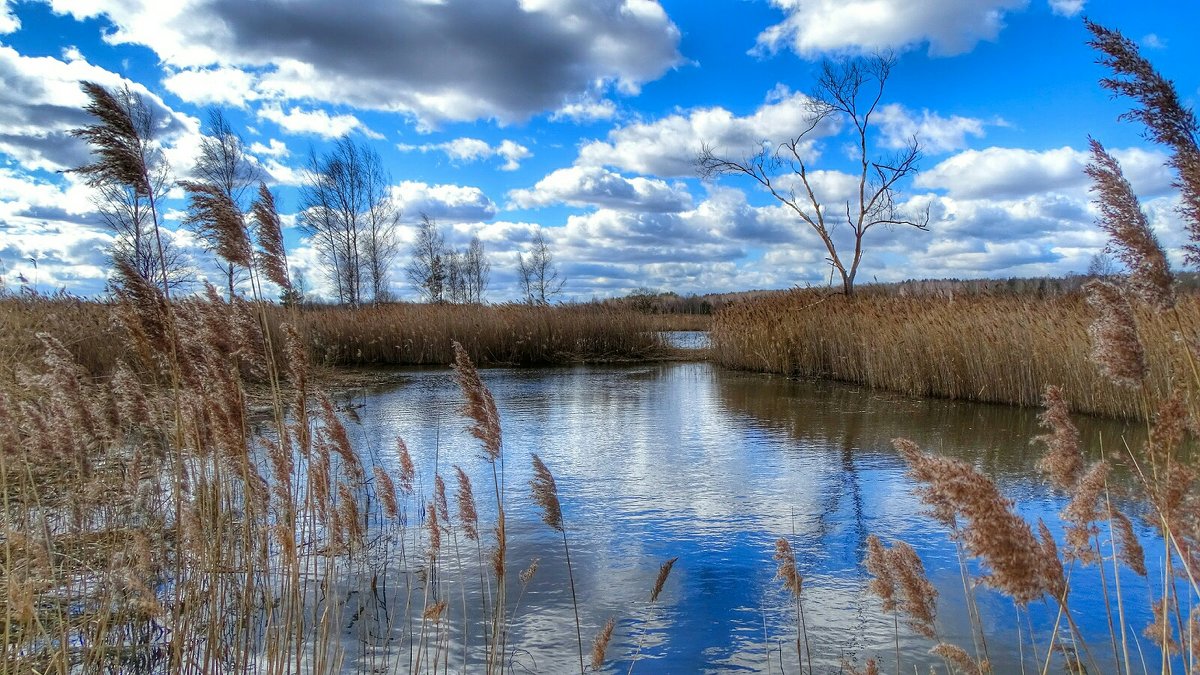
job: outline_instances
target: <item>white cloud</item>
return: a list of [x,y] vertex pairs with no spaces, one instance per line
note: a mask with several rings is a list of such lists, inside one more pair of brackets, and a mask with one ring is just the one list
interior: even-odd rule
[[1048,3],[1053,13],[1060,16],[1069,17],[1073,17],[1081,12],[1087,0],[1048,0]]
[[264,156],[278,159],[286,157],[290,155],[290,151],[285,143],[277,139],[268,139],[267,145],[256,141],[249,146],[249,151],[256,156]]
[[565,104],[551,115],[551,119],[557,121],[568,120],[580,123],[613,119],[617,113],[617,107],[611,99],[596,99],[592,97],[584,97]]
[[[915,183],[918,187],[945,190],[952,196],[960,198],[1017,198],[1053,190],[1067,190],[1082,194],[1090,183],[1083,171],[1089,159],[1088,153],[1068,147],[1043,151],[1009,148],[990,147],[982,150],[967,150],[951,157],[917,176]],[[1133,148],[1111,151],[1121,163],[1124,172],[1136,191],[1143,196],[1158,195],[1169,189],[1172,175],[1164,165],[1166,156],[1159,152]]]
[[[168,69],[198,73],[208,69],[237,68],[255,73],[257,91],[275,99],[306,100],[409,113],[429,125],[448,120],[496,119],[507,124],[558,109],[590,91],[614,89],[630,94],[679,63],[680,32],[656,0],[579,0],[484,2],[473,0],[364,0],[351,8],[322,0],[191,0],[187,2],[162,2],[158,0],[50,0],[53,10],[80,18],[105,17],[114,27],[104,38],[112,44],[140,44],[151,48]],[[215,96],[208,80],[198,90],[197,96]]]
[[501,157],[504,161],[500,169],[507,171],[512,171],[518,169],[522,160],[529,158],[533,154],[527,147],[507,139],[494,147],[481,139],[462,137],[441,143],[415,145],[407,144],[398,144],[397,149],[404,152],[418,151],[423,153],[432,152],[443,152],[455,163],[466,163],[484,160],[493,157]]
[[66,60],[49,57],[28,57],[5,45],[0,45],[0,153],[7,154],[29,170],[59,171],[84,164],[89,157],[85,143],[68,135],[68,131],[93,122],[83,109],[89,100],[80,88],[80,80],[93,81],[110,88],[128,86],[145,100],[158,122],[155,139],[166,146],[168,158],[178,159],[173,147],[189,146],[198,140],[198,121],[172,110],[159,97],[141,85],[124,79],[120,75],[91,64],[69,53]]
[[405,222],[417,222],[423,214],[441,223],[458,223],[490,220],[498,212],[495,204],[477,187],[446,184],[431,185],[423,182],[413,181],[404,181],[392,188],[392,194]]
[[[606,141],[592,141],[581,148],[577,164],[588,166],[609,166],[636,173],[672,177],[689,177],[697,175],[694,160],[702,145],[709,144],[719,153],[740,157],[756,152],[764,141],[779,142],[802,131],[811,117],[806,96],[792,93],[780,87],[771,93],[766,102],[749,115],[740,117],[722,107],[696,108],[679,112],[651,122],[638,122],[619,127],[609,133]],[[814,139],[827,135],[836,129],[835,123],[822,124],[812,135]]]
[[339,138],[353,131],[359,131],[371,138],[382,138],[382,136],[372,131],[355,116],[350,114],[342,114],[332,115],[323,109],[307,110],[294,106],[285,112],[279,104],[266,104],[257,113],[258,118],[273,122],[285,131],[294,134],[314,134],[326,139]]
[[1003,26],[1006,12],[1024,9],[1029,0],[769,0],[771,4],[785,13],[784,21],[766,29],[759,35],[756,49],[770,54],[786,47],[806,58],[829,52],[867,53],[887,49],[899,49],[928,43],[929,55],[950,56],[970,51],[980,40],[995,40]]
[[19,19],[14,14],[9,0],[0,0],[0,34],[7,34],[12,33],[20,29],[21,23]]
[[691,208],[691,195],[682,184],[671,185],[662,180],[639,177],[628,178],[599,167],[569,167],[554,171],[541,180],[531,189],[521,189],[510,191],[509,196],[515,206],[522,208],[534,208],[560,203],[576,206],[593,205],[615,209],[648,212],[678,212]]
[[979,119],[959,116],[943,117],[926,109],[917,114],[898,104],[888,104],[878,110],[877,117],[884,147],[895,149],[904,148],[910,139],[915,136],[924,152],[937,154],[964,149],[969,145],[968,137],[984,137],[985,122]]
[[204,106],[231,106],[245,109],[247,102],[259,100],[264,96],[256,86],[256,78],[249,72],[234,67],[217,67],[215,68],[193,68],[176,71],[161,81],[165,88],[186,102]]
[[1167,45],[1166,41],[1155,33],[1151,33],[1146,35],[1140,40],[1140,44],[1147,49],[1157,50],[1166,49]]

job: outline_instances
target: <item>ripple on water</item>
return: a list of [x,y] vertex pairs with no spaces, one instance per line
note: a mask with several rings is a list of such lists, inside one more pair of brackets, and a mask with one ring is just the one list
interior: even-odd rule
[[[574,626],[560,536],[547,529],[529,498],[530,452],[537,452],[555,474],[568,533],[586,641],[613,614],[620,620],[609,657],[619,663],[637,651],[660,672],[761,671],[795,663],[795,606],[775,580],[774,541],[783,535],[792,542],[804,581],[804,608],[809,643],[817,666],[837,669],[842,657],[892,656],[896,639],[890,617],[879,616],[878,602],[867,596],[862,560],[866,535],[905,540],[917,549],[940,593],[940,630],[961,645],[971,644],[955,547],[943,529],[924,515],[890,439],[907,436],[931,451],[963,459],[991,474],[1028,520],[1044,519],[1056,530],[1063,497],[1047,492],[1033,466],[1039,451],[1028,443],[1037,432],[1036,410],[912,399],[849,386],[722,371],[704,362],[647,366],[485,370],[483,376],[498,403],[505,440],[503,469],[511,568],[518,570],[538,556],[542,564],[524,599],[513,634],[522,664],[543,673],[577,668]],[[493,518],[491,472],[457,412],[462,402],[448,370],[414,370],[402,386],[370,392],[351,432],[377,462],[394,469],[394,436],[405,438],[417,462],[421,486],[428,492],[435,459],[444,475],[457,463],[475,480],[481,519]],[[1098,579],[1080,578],[1072,581],[1083,630],[1107,640]],[[985,624],[1006,635],[1015,621],[1011,602],[981,589]],[[988,643],[993,664],[1002,673],[1021,666],[1015,640],[1000,638]],[[1096,438],[1137,434],[1109,421],[1077,420],[1092,453]],[[900,626],[906,667],[931,663],[928,646]],[[659,603],[646,602],[661,562],[680,558]],[[1143,626],[1148,619],[1143,588],[1132,588],[1125,599],[1131,625]],[[1129,481],[1128,473],[1118,467],[1113,482]]]

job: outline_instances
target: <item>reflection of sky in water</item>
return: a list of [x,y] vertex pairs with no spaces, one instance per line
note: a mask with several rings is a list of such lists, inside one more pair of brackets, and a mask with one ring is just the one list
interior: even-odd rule
[[[515,575],[536,555],[542,562],[513,623],[518,663],[541,672],[562,672],[576,665],[574,628],[560,538],[543,525],[529,496],[530,452],[537,452],[555,474],[572,549],[586,644],[610,615],[620,621],[608,657],[619,664],[640,647],[640,672],[687,672],[779,668],[780,653],[789,671],[796,670],[794,607],[774,580],[773,542],[782,534],[792,541],[805,582],[804,607],[810,645],[819,666],[836,668],[841,659],[877,655],[889,665],[894,657],[892,623],[866,593],[862,558],[866,534],[908,541],[919,551],[939,592],[939,631],[971,652],[971,640],[954,546],[938,526],[923,515],[889,439],[908,436],[926,449],[966,459],[993,476],[1028,519],[1043,517],[1056,532],[1063,499],[1044,490],[1033,466],[1041,450],[1028,442],[1037,433],[1036,410],[905,398],[832,383],[804,383],[777,377],[730,372],[695,363],[683,364],[483,371],[499,407],[504,430],[511,575]],[[350,429],[353,438],[385,467],[395,470],[394,437],[404,437],[418,465],[420,490],[430,493],[435,455],[453,495],[452,463],[461,465],[473,479],[483,522],[495,517],[490,470],[457,411],[462,402],[449,370],[411,370],[402,386],[356,396],[363,423]],[[979,591],[993,663],[1001,673],[1019,668],[1014,609],[1004,597]],[[1073,608],[1105,670],[1111,659],[1098,577],[1092,568],[1073,577]],[[1136,636],[1148,620],[1147,584],[1127,571],[1122,575],[1128,619]],[[1137,433],[1111,421],[1077,420],[1097,457],[1101,438],[1114,449],[1121,434],[1138,444]],[[927,644],[900,627],[906,668],[931,661]],[[680,557],[658,606],[646,605],[660,563],[673,556]],[[1035,625],[1052,626],[1054,611],[1037,602],[1030,608]],[[1113,482],[1128,481],[1127,472],[1118,468]]]

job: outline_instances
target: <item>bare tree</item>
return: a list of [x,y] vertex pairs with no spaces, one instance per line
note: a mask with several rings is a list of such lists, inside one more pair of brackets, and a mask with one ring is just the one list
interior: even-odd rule
[[[114,236],[110,254],[115,261],[123,261],[145,279],[157,279],[160,274],[160,267],[165,268],[167,286],[172,290],[191,283],[194,277],[188,257],[168,239],[161,240],[165,265],[160,265],[149,198],[139,194],[133,187],[113,182],[97,186],[93,201],[102,220]],[[172,181],[168,165],[159,154],[151,160],[150,186],[156,202],[166,197]]]
[[[248,188],[259,179],[259,171],[246,152],[243,138],[234,131],[221,110],[213,107],[208,114],[208,132],[201,140],[200,152],[193,170],[197,183],[212,187],[220,192],[244,214],[246,210],[246,200]],[[226,281],[228,297],[233,297],[237,283],[244,278],[248,270],[218,255],[215,263]],[[217,246],[217,233],[208,228],[205,221],[189,218],[208,251],[214,253]]]
[[399,217],[388,187],[389,180],[377,152],[344,136],[329,152],[321,156],[311,153],[301,194],[301,227],[309,234],[327,268],[327,272],[340,302],[357,306],[364,300],[364,287],[370,287],[375,301],[387,299],[389,268],[397,252],[396,227]]
[[[773,152],[766,142],[758,153],[740,160],[722,157],[709,145],[703,145],[696,162],[700,174],[704,179],[729,174],[741,174],[751,177],[791,210],[818,235],[827,250],[829,263],[840,275],[844,294],[851,295],[862,258],[864,236],[877,225],[903,225],[926,231],[929,220],[928,209],[920,214],[905,214],[897,203],[897,184],[915,171],[921,155],[919,143],[914,136],[903,149],[888,155],[873,155],[870,146],[872,117],[880,102],[895,59],[889,55],[851,60],[838,64],[825,61],[814,92],[810,97],[810,115],[806,125],[797,135],[780,143]],[[858,168],[856,195],[844,202],[844,209],[830,210],[820,197],[810,175],[809,160],[805,159],[809,137],[825,122],[840,118],[849,123],[854,140]],[[847,257],[835,242],[835,229],[844,223],[853,235],[853,253]]]
[[465,288],[465,301],[477,304],[482,303],[484,294],[490,282],[490,263],[487,259],[483,244],[478,236],[473,236],[463,257],[463,276]]
[[528,256],[518,253],[518,277],[522,293],[527,303],[546,305],[555,296],[561,293],[565,280],[560,278],[558,269],[543,233],[539,230],[535,235]]
[[425,214],[421,214],[421,222],[411,249],[411,260],[406,269],[407,277],[414,288],[419,291],[425,301],[435,303],[444,302],[448,275],[446,263],[446,249],[443,236],[435,221]]
[[448,301],[454,303],[464,303],[468,302],[467,293],[465,258],[465,254],[456,250],[447,248],[442,256],[445,264],[446,276],[445,294]]
[[154,138],[157,126],[153,112],[142,97],[127,86],[112,91],[96,83],[84,81],[80,85],[90,101],[84,110],[96,120],[94,124],[72,130],[70,134],[89,143],[95,161],[71,170],[83,176],[87,184],[98,190],[97,199],[102,217],[116,235],[113,256],[119,270],[128,270],[148,280],[157,278],[168,298],[171,288],[186,280],[188,272],[184,258],[164,240],[160,229],[157,204],[169,185],[169,168]]

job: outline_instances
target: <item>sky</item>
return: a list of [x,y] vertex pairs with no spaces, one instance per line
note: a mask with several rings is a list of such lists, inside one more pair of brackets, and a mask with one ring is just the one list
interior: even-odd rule
[[[93,192],[68,170],[89,161],[88,148],[67,132],[88,122],[79,80],[134,88],[159,114],[158,139],[177,179],[190,177],[210,108],[218,107],[241,135],[284,215],[290,264],[314,297],[329,294],[319,257],[300,228],[296,211],[306,158],[346,134],[380,153],[402,216],[399,238],[407,246],[423,213],[436,221],[453,247],[479,236],[492,262],[488,301],[517,299],[516,258],[540,229],[565,280],[561,300],[617,296],[639,289],[695,293],[826,285],[831,271],[821,241],[803,222],[746,176],[700,180],[693,160],[703,144],[733,158],[775,145],[803,131],[820,65],[888,51],[897,59],[870,128],[871,156],[887,156],[915,135],[923,149],[918,173],[898,187],[900,208],[930,213],[929,229],[881,228],[868,232],[859,282],[931,278],[1002,278],[1081,273],[1105,244],[1083,170],[1089,134],[1103,143],[1121,162],[1172,261],[1181,265],[1183,237],[1165,154],[1119,115],[1130,107],[1097,85],[1106,73],[1087,44],[1084,15],[1133,39],[1192,107],[1200,96],[1199,3],[1187,0],[498,0],[0,0],[0,276],[8,291],[28,287],[92,297],[105,291],[112,237],[97,214]],[[852,139],[843,123],[821,125],[809,138],[804,154],[820,201],[839,211],[855,185]],[[220,279],[193,233],[179,226],[186,203],[177,189],[162,209],[168,236],[218,288]],[[404,278],[405,251],[393,270],[393,290],[401,299],[418,297]],[[852,245],[844,226],[833,233],[841,251]]]

